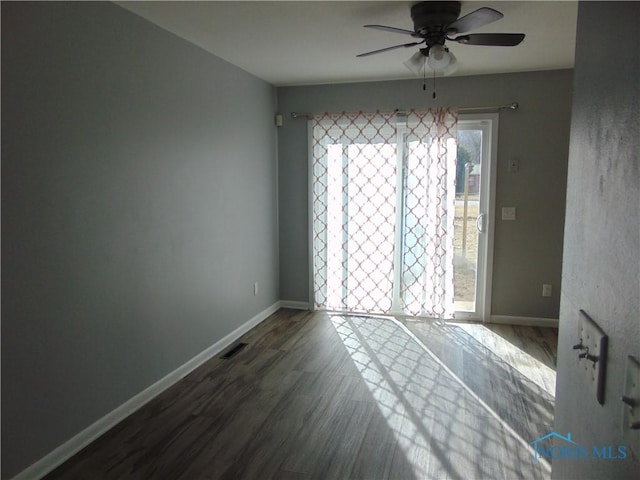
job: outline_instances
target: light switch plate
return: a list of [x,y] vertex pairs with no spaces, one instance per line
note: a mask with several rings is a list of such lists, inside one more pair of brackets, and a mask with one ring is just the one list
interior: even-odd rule
[[578,367],[584,379],[591,388],[597,400],[600,404],[604,404],[604,393],[608,337],[604,332],[584,310],[580,310],[580,314],[579,335],[581,348],[578,349]]
[[637,459],[640,459],[640,429],[631,429],[630,425],[636,422],[640,422],[640,361],[635,357],[628,355],[625,370],[625,380],[623,396],[631,401],[633,405],[621,402],[623,406],[622,425],[624,444],[630,447],[633,451]]
[[502,207],[502,220],[516,220],[516,207]]

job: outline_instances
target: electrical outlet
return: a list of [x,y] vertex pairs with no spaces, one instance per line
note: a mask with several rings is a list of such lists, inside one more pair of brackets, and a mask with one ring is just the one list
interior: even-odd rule
[[578,344],[573,346],[573,350],[578,350],[577,358],[578,364],[578,368],[584,380],[591,388],[600,404],[604,404],[604,394],[608,337],[589,315],[584,310],[580,310],[579,335],[580,340]]
[[633,451],[638,459],[640,456],[640,362],[636,357],[628,356],[626,361],[624,391],[621,400],[623,403],[622,428],[624,444],[629,446]]
[[517,173],[519,169],[519,159],[514,157],[509,161],[508,170],[509,173]]
[[551,297],[552,295],[552,285],[550,284],[543,284],[542,287],[542,296],[545,297]]

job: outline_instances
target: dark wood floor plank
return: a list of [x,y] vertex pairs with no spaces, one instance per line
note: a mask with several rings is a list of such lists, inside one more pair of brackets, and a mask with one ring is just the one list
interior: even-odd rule
[[[294,435],[292,442],[295,447],[283,465],[284,469],[295,472],[304,473],[313,475],[316,470],[323,468],[323,464],[331,459],[331,451],[330,444],[337,441],[346,433],[346,425],[354,407],[354,401],[350,399],[344,385],[340,385],[336,392],[320,397],[318,401],[314,403],[314,408],[308,411],[301,427]],[[348,377],[342,377],[345,381],[349,381]]]
[[[390,479],[391,467],[398,444],[397,435],[391,427],[390,422],[377,407],[369,422],[365,428],[359,450],[354,457],[350,478],[354,480],[383,480]],[[396,459],[397,464],[396,471],[412,471],[405,456],[401,456]],[[409,475],[396,478],[405,478],[409,480],[415,477]]]

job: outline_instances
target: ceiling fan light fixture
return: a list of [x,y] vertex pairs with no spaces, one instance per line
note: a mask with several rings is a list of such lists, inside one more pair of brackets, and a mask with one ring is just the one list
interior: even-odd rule
[[443,70],[443,74],[446,76],[450,75],[456,72],[458,68],[458,64],[457,59],[454,54],[450,51],[448,53],[450,57],[450,59],[449,63],[445,69]]
[[447,68],[451,61],[451,55],[448,50],[442,45],[437,44],[431,47],[427,61],[429,67],[434,70],[443,71]]
[[403,62],[404,66],[416,75],[422,75],[426,59],[425,53],[422,51],[426,49],[420,49],[410,57],[407,61]]

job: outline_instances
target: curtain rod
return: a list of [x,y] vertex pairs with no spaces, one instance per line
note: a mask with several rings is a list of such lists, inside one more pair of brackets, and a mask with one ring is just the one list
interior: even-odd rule
[[[467,113],[475,111],[483,111],[494,110],[498,111],[503,110],[517,110],[519,107],[519,103],[513,102],[514,103],[503,105],[486,106],[466,107],[461,107],[457,110],[461,113]],[[295,119],[298,118],[305,118],[309,119],[313,118],[314,114],[309,113],[305,113],[291,112],[291,118]],[[394,113],[401,114],[406,113],[405,110],[396,109]]]

